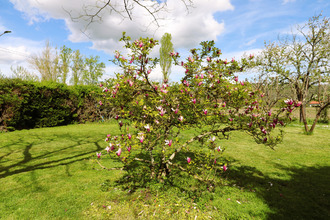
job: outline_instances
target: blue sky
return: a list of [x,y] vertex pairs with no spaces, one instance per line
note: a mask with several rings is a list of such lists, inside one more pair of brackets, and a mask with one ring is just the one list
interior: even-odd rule
[[[263,48],[264,41],[275,41],[279,35],[289,34],[294,25],[306,23],[310,17],[317,15],[322,11],[324,16],[329,16],[330,10],[330,0],[194,0],[194,7],[190,8],[189,14],[178,0],[167,0],[168,6],[168,11],[159,13],[161,27],[157,28],[150,23],[151,19],[141,8],[135,7],[133,13],[133,22],[128,19],[123,20],[118,14],[103,13],[103,23],[92,23],[83,34],[82,29],[86,28],[86,23],[83,19],[72,21],[67,11],[71,11],[72,16],[82,15],[83,4],[88,5],[96,4],[94,0],[0,0],[0,34],[7,29],[13,32],[0,37],[0,69],[3,75],[11,76],[10,66],[21,65],[33,71],[26,61],[32,54],[40,53],[47,39],[52,45],[60,47],[65,45],[75,50],[79,49],[84,55],[99,55],[107,66],[106,77],[113,75],[113,71],[119,71],[107,60],[112,59],[114,50],[121,50],[122,46],[118,41],[123,31],[125,31],[134,38],[141,36],[147,36],[159,39],[166,32],[172,33],[174,48],[183,55],[187,55],[189,49],[197,46],[200,41],[209,40],[216,40],[216,46],[222,49],[224,57],[229,59],[233,57],[238,58],[244,53],[256,53]],[[172,80],[179,80],[183,73],[178,69],[172,69]],[[153,76],[155,80],[161,75],[156,70]],[[112,0],[119,3],[123,0]],[[153,55],[157,56],[157,51]]]

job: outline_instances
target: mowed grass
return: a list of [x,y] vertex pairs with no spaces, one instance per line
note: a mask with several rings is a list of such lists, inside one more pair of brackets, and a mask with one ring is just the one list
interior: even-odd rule
[[[222,146],[226,148],[225,155],[230,161],[229,168],[221,178],[221,183],[214,186],[208,186],[198,183],[192,187],[189,178],[179,178],[171,184],[151,184],[134,192],[121,188],[118,182],[125,175],[124,171],[111,171],[101,170],[93,161],[96,157],[95,153],[102,151],[105,147],[104,137],[107,133],[119,134],[116,124],[110,123],[93,123],[95,124],[75,125],[19,131],[0,134],[0,219],[161,219],[330,219],[330,128],[326,125],[319,125],[313,135],[304,135],[302,125],[294,124],[285,128],[286,134],[284,142],[276,147],[275,151],[254,142],[252,138],[241,132],[232,133],[231,139],[222,141]],[[121,165],[103,156],[102,160],[109,168]],[[191,136],[189,131],[183,136]]]

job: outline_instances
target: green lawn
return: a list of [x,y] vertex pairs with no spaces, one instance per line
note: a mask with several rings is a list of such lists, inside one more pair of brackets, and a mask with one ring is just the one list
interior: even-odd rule
[[[330,128],[326,125],[319,125],[312,136],[303,135],[302,125],[294,124],[286,128],[285,140],[274,151],[262,145],[258,145],[249,137],[240,132],[234,133],[230,139],[223,142],[227,149],[225,156],[231,160],[228,170],[222,178],[222,183],[214,188],[196,184],[194,189],[186,183],[189,179],[180,179],[172,185],[155,184],[132,192],[122,188],[115,180],[120,180],[124,173],[123,171],[102,171],[93,161],[96,157],[95,153],[105,149],[105,134],[118,132],[116,125],[110,123],[90,124],[26,130],[0,134],[0,219],[163,219],[310,219],[330,219]],[[111,167],[120,165],[104,157],[102,161]]]

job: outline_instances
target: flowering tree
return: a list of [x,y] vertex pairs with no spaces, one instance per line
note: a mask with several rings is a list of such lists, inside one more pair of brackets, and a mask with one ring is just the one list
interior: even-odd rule
[[[198,179],[206,179],[202,172],[206,168],[214,173],[226,171],[227,167],[226,162],[221,159],[221,155],[224,149],[219,145],[219,141],[228,138],[231,131],[245,131],[258,142],[273,148],[283,138],[280,130],[273,135],[270,133],[278,126],[284,126],[290,113],[297,103],[292,100],[287,100],[282,109],[277,112],[264,111],[261,101],[262,95],[260,91],[253,91],[248,83],[240,81],[234,73],[243,69],[248,60],[244,60],[240,63],[234,60],[229,61],[220,59],[221,51],[214,46],[214,41],[202,42],[200,48],[191,50],[191,55],[185,60],[180,61],[180,55],[174,51],[170,53],[175,64],[185,68],[185,76],[180,83],[169,84],[150,81],[149,75],[159,60],[147,56],[158,42],[154,39],[144,38],[131,42],[131,38],[124,35],[122,39],[131,53],[126,58],[117,50],[113,62],[122,68],[122,73],[118,74],[112,89],[106,89],[107,100],[116,112],[116,118],[121,132],[120,136],[107,135],[106,141],[109,145],[104,149],[112,157],[118,158],[124,165],[123,169],[129,171],[131,164],[135,163],[139,166],[146,165],[150,177],[161,180],[169,174],[174,169],[188,172]],[[195,136],[188,140],[184,140],[177,138],[181,132],[188,129],[194,130]],[[198,157],[199,149],[206,153],[208,157]],[[200,143],[196,146],[191,146],[194,142]],[[280,118],[280,113],[287,117]]]
[[[300,107],[300,121],[304,123],[304,128],[306,133],[313,133],[313,132],[322,112],[326,110],[330,105],[330,96],[328,88],[330,80],[329,67],[330,69],[330,18],[320,14],[309,19],[307,23],[301,26],[296,27],[297,34],[293,33],[282,40],[272,43],[266,44],[264,50],[256,58],[255,62],[258,67],[262,77],[277,77],[279,81],[292,87],[293,94],[302,104]],[[312,99],[319,101],[320,107],[317,112],[311,127],[309,128],[306,113],[306,106]],[[314,93],[313,88],[317,88]]]

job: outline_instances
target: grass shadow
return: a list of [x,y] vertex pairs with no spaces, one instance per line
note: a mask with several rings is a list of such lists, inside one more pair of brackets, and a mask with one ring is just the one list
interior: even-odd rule
[[264,175],[259,171],[252,167],[242,166],[243,167],[235,168],[228,173],[228,178],[232,184],[236,184],[242,187],[255,189],[258,196],[263,199],[272,211],[271,213],[268,213],[268,219],[291,219],[330,219],[330,166],[320,167],[302,167],[298,168],[278,167],[280,169],[286,169],[290,174],[290,179],[286,180],[273,178]]
[[[80,140],[82,137],[78,138],[69,134],[61,135],[61,139],[71,140],[70,141],[71,144],[61,147],[48,149],[43,151],[41,149],[38,153],[33,155],[31,151],[36,145],[40,145],[42,144],[46,145],[51,142],[54,138],[48,139],[38,135],[34,135],[35,142],[29,143],[23,141],[25,140],[21,138],[19,142],[14,142],[13,145],[18,143],[24,147],[23,153],[23,158],[19,161],[9,163],[3,160],[8,157],[16,151],[12,149],[7,146],[4,146],[11,151],[1,156],[0,167],[0,179],[9,176],[16,174],[33,171],[35,170],[51,168],[63,165],[68,165],[76,162],[81,161],[87,158],[92,154],[103,149],[99,144],[98,141],[85,141],[86,138]],[[74,150],[84,144],[89,144],[94,146],[94,149],[84,150]]]

